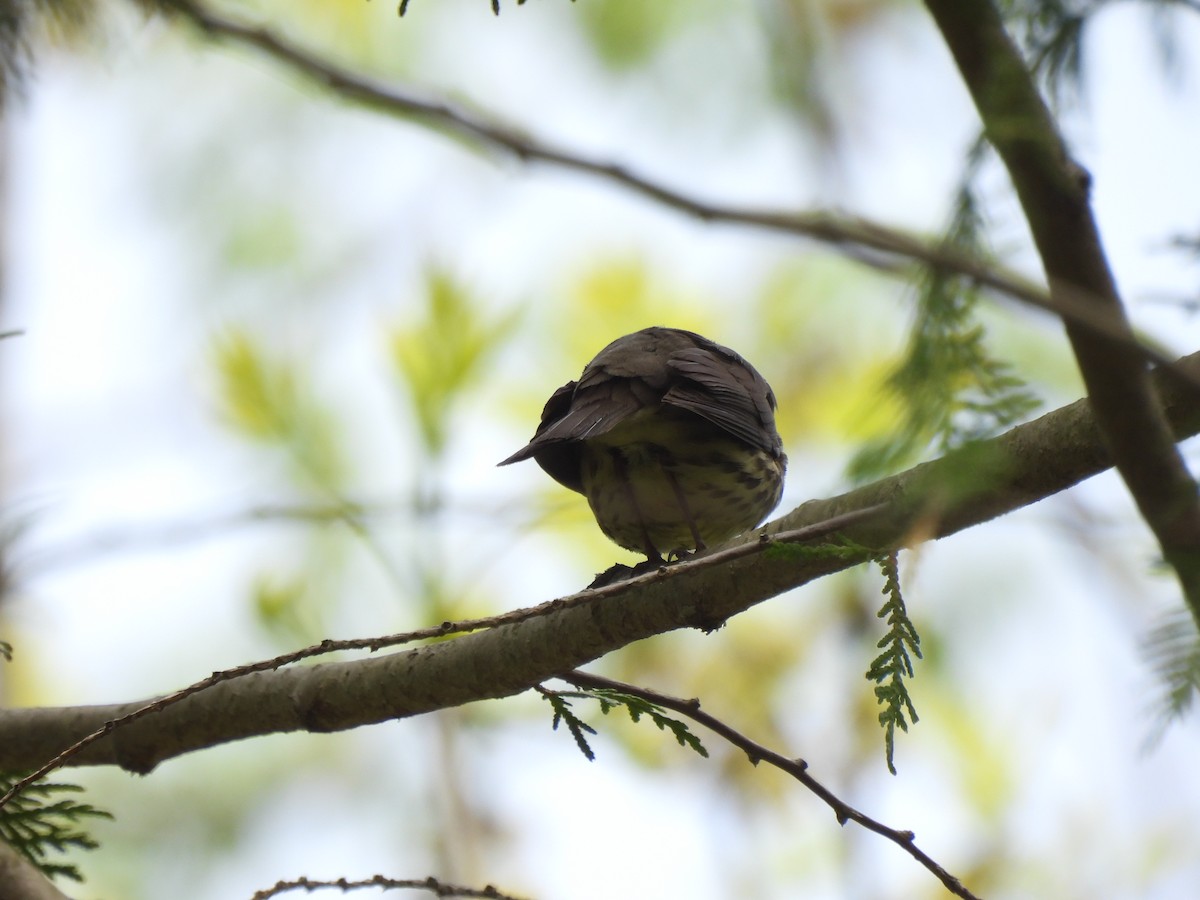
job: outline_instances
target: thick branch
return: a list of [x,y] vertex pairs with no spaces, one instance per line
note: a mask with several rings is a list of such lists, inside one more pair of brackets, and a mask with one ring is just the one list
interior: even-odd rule
[[25,858],[9,845],[0,840],[0,896],[7,900],[71,900],[60,891]]
[[[984,123],[985,131],[1007,168],[1030,227],[1054,297],[1068,293],[1082,295],[1131,335],[1090,207],[1089,176],[1070,157],[1062,137],[991,0],[926,0],[927,6],[950,49]],[[1180,580],[1196,620],[1200,624],[1200,494],[1172,440],[1170,426],[1160,410],[1142,357],[1129,349],[1129,342],[1098,335],[1068,319],[1065,324],[1095,415],[1116,466]]]
[[[135,772],[147,772],[164,759],[225,742],[269,733],[305,730],[324,733],[416,715],[469,702],[513,695],[637,640],[682,627],[710,629],[759,602],[853,564],[848,560],[782,551],[742,556],[719,566],[680,564],[634,582],[580,595],[587,602],[565,603],[540,615],[435,644],[380,657],[263,672],[224,682],[110,733],[74,758],[74,764],[116,764]],[[948,535],[1050,496],[1108,468],[1112,462],[1086,401],[1081,400],[973,447],[828,500],[810,501],[761,530],[772,535],[884,502],[891,512],[844,531],[849,538],[876,549],[903,546],[919,539]],[[0,710],[0,770],[32,769],[81,738],[145,704],[141,702],[105,706]],[[1173,379],[1159,378],[1165,411],[1180,438],[1200,433],[1200,399]],[[1199,352],[1179,362],[1193,375],[1200,374]],[[744,544],[759,540],[753,533],[741,539]]]

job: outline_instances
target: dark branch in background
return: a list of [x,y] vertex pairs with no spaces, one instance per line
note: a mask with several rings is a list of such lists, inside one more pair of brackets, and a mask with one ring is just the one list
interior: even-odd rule
[[[160,0],[162,9],[185,18],[211,38],[257,49],[348,101],[458,135],[484,147],[505,151],[522,162],[539,162],[604,180],[703,221],[740,225],[811,239],[838,248],[867,265],[892,273],[900,262],[917,262],[932,269],[960,275],[988,289],[1065,318],[1086,331],[1119,343],[1148,361],[1167,367],[1173,365],[1167,356],[1133,336],[1120,314],[1093,302],[1085,285],[1076,289],[1060,286],[1050,295],[1030,281],[995,264],[866,220],[824,212],[794,213],[726,207],[699,200],[612,163],[590,160],[535,140],[512,127],[434,99],[420,97],[371,82],[263,29],[221,17],[194,0]],[[1181,372],[1181,379],[1196,376]]]
[[1041,258],[1054,299],[1067,293],[1087,300],[1127,334],[1125,340],[1102,336],[1067,317],[1065,324],[1095,416],[1115,464],[1162,549],[1164,558],[1174,567],[1195,620],[1200,624],[1200,494],[1173,442],[1170,426],[1160,409],[1142,355],[1130,350],[1131,334],[1090,207],[1090,176],[1071,158],[1054,121],[991,0],[926,0],[926,4],[953,56],[982,119],[987,136],[1007,168]]
[[558,677],[580,688],[592,690],[610,690],[639,697],[656,706],[672,710],[706,727],[746,753],[751,765],[766,762],[792,776],[823,801],[832,809],[841,825],[851,821],[895,843],[937,877],[950,892],[967,900],[978,900],[961,882],[916,846],[914,833],[891,828],[864,814],[843,801],[808,773],[808,763],[801,759],[790,759],[752,740],[724,722],[701,710],[699,699],[684,700],[637,686],[574,670]]
[[[72,759],[75,765],[119,765],[133,772],[148,772],[163,759],[242,738],[291,731],[329,732],[418,715],[471,702],[514,695],[635,641],[678,628],[711,629],[763,600],[855,564],[856,558],[810,546],[763,542],[762,534],[801,533],[805,525],[820,531],[846,513],[866,514],[882,503],[888,509],[842,531],[858,545],[883,551],[950,534],[1043,499],[1109,467],[1112,462],[1086,402],[1081,400],[988,440],[831,499],[810,501],[729,547],[687,563],[666,567],[639,578],[506,615],[507,621],[486,630],[381,657],[254,673],[217,683],[119,728],[105,724],[147,707],[146,701],[105,706],[0,710],[0,769],[25,770],[38,766],[78,740],[91,744]],[[1200,432],[1200,398],[1171,378],[1158,378],[1166,409],[1180,439]],[[1199,352],[1180,363],[1200,373]],[[370,648],[381,641],[360,642]]]
[[302,878],[290,881],[281,881],[272,887],[255,893],[250,900],[266,900],[294,890],[302,890],[308,893],[324,889],[339,890],[344,893],[359,889],[378,888],[385,890],[407,889],[428,891],[441,898],[482,898],[486,900],[521,900],[515,896],[502,892],[490,885],[480,888],[471,888],[442,882],[432,877],[424,879],[395,879],[377,875],[369,879],[353,880],[342,878],[330,881]]
[[[88,563],[116,552],[154,552],[185,543],[226,536],[235,529],[272,523],[303,526],[326,525],[345,525],[348,518],[360,524],[372,518],[383,517],[411,511],[411,501],[369,503],[352,500],[335,502],[317,502],[308,504],[266,503],[231,512],[209,513],[136,524],[115,525],[40,551],[36,557],[22,558],[20,563],[23,573],[53,571]],[[487,510],[489,516],[502,512]]]
[[[111,819],[111,813],[72,798],[83,792],[83,788],[73,784],[40,781],[30,785],[10,806],[0,809],[0,844],[12,849],[26,859],[44,876],[82,881],[78,867],[61,857],[70,850],[94,850],[99,846],[85,827],[87,822],[98,818]],[[7,790],[17,782],[17,774],[0,771],[0,788]],[[0,874],[0,889],[7,883]],[[7,900],[9,895],[0,890],[0,896]]]

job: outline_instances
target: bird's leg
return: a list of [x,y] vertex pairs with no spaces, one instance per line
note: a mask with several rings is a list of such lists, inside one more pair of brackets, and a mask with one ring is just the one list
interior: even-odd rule
[[636,514],[642,531],[643,549],[647,556],[647,561],[653,563],[662,563],[663,559],[650,537],[645,518],[629,477],[628,466],[628,460],[620,450],[613,448],[612,453],[615,472],[630,505]]
[[665,477],[671,486],[694,541],[694,549],[698,552],[706,549],[705,543],[701,537],[695,520],[691,513],[686,496],[674,474],[669,468],[662,464],[660,459],[660,467]]

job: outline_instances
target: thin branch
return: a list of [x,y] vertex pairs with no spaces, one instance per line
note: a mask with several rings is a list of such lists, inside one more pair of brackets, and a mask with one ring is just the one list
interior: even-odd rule
[[204,513],[139,524],[111,525],[103,530],[39,550],[36,556],[21,560],[22,572],[38,572],[85,564],[115,552],[152,552],[182,544],[222,536],[237,528],[268,523],[315,525],[342,523],[350,515],[363,518],[388,514],[400,507],[381,504],[369,505],[353,501],[341,501],[330,503],[296,504],[261,504],[230,512]]
[[[745,226],[811,239],[835,247],[868,265],[894,273],[897,261],[915,261],[934,269],[966,277],[982,287],[1065,318],[1089,332],[1121,343],[1148,361],[1169,368],[1170,358],[1130,333],[1120,317],[1093,303],[1087,291],[1061,288],[1050,294],[1029,280],[998,265],[864,219],[822,211],[796,213],[721,206],[688,195],[611,162],[592,160],[534,139],[515,128],[439,100],[386,87],[336,65],[262,27],[247,25],[218,15],[194,0],[160,0],[163,8],[184,17],[210,38],[256,49],[348,101],[458,135],[480,146],[502,151],[525,163],[542,163],[603,180],[702,221]],[[1200,389],[1200,377],[1193,383]]]
[[514,896],[500,891],[491,885],[479,889],[446,883],[432,877],[421,879],[395,879],[377,875],[369,879],[353,880],[342,878],[330,881],[301,878],[289,881],[280,881],[270,888],[256,892],[250,900],[266,900],[294,890],[303,890],[308,893],[324,889],[336,889],[345,893],[355,890],[369,888],[381,888],[385,890],[410,889],[429,891],[439,898],[482,898],[486,900],[521,900]]
[[[264,503],[226,512],[197,512],[166,519],[110,525],[23,555],[18,563],[23,574],[42,573],[86,564],[114,553],[152,552],[185,544],[224,536],[234,529],[266,525],[287,525],[308,526],[344,523],[346,517],[352,517],[360,524],[374,520],[410,516],[417,510],[412,500],[349,500],[329,503]],[[497,497],[491,500],[455,502],[452,513],[515,528],[525,527],[527,516],[514,513],[511,500]]]
[[1200,625],[1200,493],[1172,439],[1171,428],[1157,401],[1142,354],[1130,351],[1132,336],[1090,206],[1090,177],[1072,158],[1050,112],[1039,93],[992,0],[924,0],[949,48],[984,124],[985,133],[1006,166],[1031,231],[1054,299],[1067,294],[1084,298],[1125,336],[1102,336],[1070,317],[1063,318],[1096,418],[1120,474],[1177,576],[1194,617]]
[[766,762],[792,776],[823,801],[833,810],[840,826],[851,821],[893,842],[933,873],[951,893],[967,900],[980,900],[954,876],[916,846],[914,832],[895,829],[885,825],[852,807],[815,779],[808,771],[808,763],[802,759],[788,758],[754,741],[721,720],[701,710],[700,701],[696,699],[685,700],[634,685],[578,671],[573,671],[557,677],[580,688],[611,690],[638,697],[658,706],[675,711],[706,727],[746,753],[752,765]]

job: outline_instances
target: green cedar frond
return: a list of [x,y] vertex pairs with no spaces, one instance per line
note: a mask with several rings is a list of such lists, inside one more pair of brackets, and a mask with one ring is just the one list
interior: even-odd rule
[[[1004,0],[1001,6],[1008,27],[1023,51],[1031,70],[1043,83],[1052,97],[1061,100],[1069,94],[1080,97],[1086,72],[1086,32],[1098,13],[1113,6],[1112,0]],[[1141,6],[1149,12],[1147,24],[1158,46],[1158,58],[1166,77],[1175,74],[1181,62],[1178,40],[1179,31],[1173,17],[1197,11],[1198,7],[1188,0],[1146,0]]]
[[[58,794],[82,792],[83,788],[72,784],[46,782],[42,779],[27,787],[0,810],[0,839],[12,847],[47,876],[62,876],[78,882],[83,879],[75,865],[48,861],[49,852],[63,853],[72,848],[91,850],[98,846],[97,842],[80,828],[80,821],[89,818],[112,818],[111,814],[87,804],[77,803],[68,799],[54,799]],[[20,778],[20,774],[0,772],[0,793],[6,793]]]
[[1200,634],[1189,611],[1182,605],[1165,616],[1162,622],[1151,631],[1144,641],[1144,656],[1156,673],[1164,690],[1156,712],[1156,722],[1148,741],[1149,746],[1156,745],[1172,722],[1179,720],[1191,710],[1200,692]]
[[599,701],[602,714],[607,715],[610,710],[621,707],[625,708],[634,723],[638,723],[644,714],[661,730],[670,731],[680,746],[691,749],[702,757],[707,757],[708,753],[697,736],[691,732],[687,724],[666,714],[661,707],[642,698],[611,689],[598,689],[582,692],[580,696],[590,696]]
[[567,697],[572,696],[586,696],[582,694],[566,694],[542,689],[541,696],[550,703],[554,714],[551,728],[556,731],[561,721],[565,723],[580,750],[589,761],[594,761],[595,755],[586,738],[585,733],[595,735],[596,731],[576,716],[570,709],[571,705]]
[[875,693],[878,703],[884,707],[879,714],[879,721],[885,732],[886,761],[890,773],[897,774],[894,762],[894,742],[896,726],[907,732],[909,719],[914,725],[919,719],[904,680],[914,676],[912,657],[921,658],[919,635],[906,610],[899,583],[898,554],[893,552],[875,559],[885,578],[885,584],[882,592],[887,598],[877,615],[888,622],[889,630],[877,645],[882,651],[873,661],[866,674],[868,680],[875,682]]
[[570,709],[570,698],[596,700],[602,713],[606,715],[613,709],[624,708],[634,723],[638,723],[643,716],[647,717],[661,730],[670,732],[681,746],[688,748],[704,757],[708,757],[708,752],[698,737],[689,728],[686,722],[671,717],[659,706],[643,698],[606,688],[563,692],[540,689],[541,695],[550,703],[554,712],[553,728],[557,729],[560,720],[566,723],[582,752],[589,761],[594,760],[594,754],[583,735],[584,731],[593,735],[598,732],[577,717]]
[[[929,269],[920,283],[916,314],[905,355],[889,376],[884,387],[902,403],[903,418],[890,434],[861,448],[847,469],[854,481],[870,480],[903,468],[931,451],[941,453],[993,435],[1024,418],[1041,404],[1010,365],[993,357],[986,346],[985,330],[976,320],[979,286],[959,276]],[[976,144],[971,153],[944,244],[977,257],[984,255],[983,220],[971,181],[983,157],[983,144]]]

